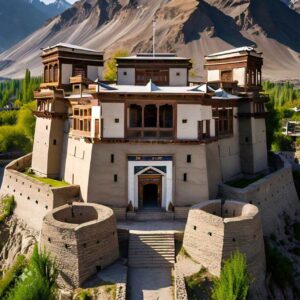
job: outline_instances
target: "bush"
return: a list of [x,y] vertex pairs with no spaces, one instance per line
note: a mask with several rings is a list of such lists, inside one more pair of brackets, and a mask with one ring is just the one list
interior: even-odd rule
[[237,251],[232,254],[230,258],[226,260],[222,269],[220,278],[215,280],[213,284],[212,300],[246,300],[248,296],[251,281],[247,269],[246,256],[238,251]]
[[283,135],[282,133],[278,132],[274,134],[274,139],[272,145],[272,151],[292,151],[293,149],[292,145],[292,141],[291,137]]
[[14,200],[14,196],[5,196],[4,198],[0,200],[0,223],[2,222],[13,213],[15,203]]
[[14,286],[15,285],[18,278],[22,273],[26,265],[25,257],[22,255],[17,256],[17,257],[15,262],[11,268],[5,272],[4,276],[0,279],[0,299],[5,299],[9,292]]
[[124,57],[128,56],[128,51],[126,50],[117,50],[107,62],[106,62],[103,76],[105,80],[110,81],[116,81],[117,79],[117,73],[116,58],[119,57]]
[[55,265],[52,261],[49,256],[46,252],[40,252],[37,246],[35,246],[34,250],[29,262],[28,267],[23,273],[20,279],[14,288],[9,295],[8,300],[56,300],[56,285],[57,271]]

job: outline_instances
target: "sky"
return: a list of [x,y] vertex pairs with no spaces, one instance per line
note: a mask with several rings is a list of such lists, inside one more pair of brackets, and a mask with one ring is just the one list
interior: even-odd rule
[[[55,2],[55,0],[41,0],[47,4],[50,3]],[[77,1],[79,0],[67,0],[68,2],[72,4]]]

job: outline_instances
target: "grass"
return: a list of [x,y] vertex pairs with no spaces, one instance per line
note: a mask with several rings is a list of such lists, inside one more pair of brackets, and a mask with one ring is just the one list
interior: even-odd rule
[[106,294],[110,295],[111,299],[116,299],[116,284],[112,283],[108,284],[107,284],[105,288],[105,290]]
[[198,272],[192,275],[185,278],[186,287],[189,300],[206,299],[211,299],[212,285],[212,278],[205,268],[203,268]]
[[0,223],[4,222],[6,218],[13,214],[14,206],[15,206],[14,197],[12,196],[6,196],[0,200]]
[[99,298],[101,294],[105,293],[109,300],[110,299],[116,299],[116,285],[115,283],[107,282],[101,282],[97,287],[91,288],[85,288],[87,289],[80,288],[76,290],[75,289],[75,293],[74,300],[82,300],[101,299]]
[[26,266],[25,256],[21,255],[18,255],[15,262],[11,267],[11,268],[7,270],[4,274],[4,275],[0,280],[0,299],[5,299],[8,294],[10,290],[14,287],[17,281],[17,280],[22,273]]
[[30,171],[26,171],[25,174],[30,177],[35,179],[43,183],[47,184],[52,187],[56,188],[57,187],[62,187],[69,186],[69,182],[68,184],[67,182],[53,179],[50,178],[40,177],[36,175],[31,173]]
[[242,178],[226,182],[226,184],[232,187],[239,188],[244,188],[253,183],[263,178],[264,176],[265,175],[261,174],[251,178]]

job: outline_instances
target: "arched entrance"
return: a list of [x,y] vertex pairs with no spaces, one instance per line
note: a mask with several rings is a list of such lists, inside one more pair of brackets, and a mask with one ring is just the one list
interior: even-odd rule
[[162,184],[162,175],[140,175],[139,178],[139,209],[148,208],[161,208],[161,204]]

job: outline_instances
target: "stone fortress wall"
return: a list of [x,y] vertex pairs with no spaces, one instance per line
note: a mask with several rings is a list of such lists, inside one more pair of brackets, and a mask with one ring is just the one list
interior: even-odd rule
[[38,181],[23,173],[22,172],[27,168],[31,166],[31,161],[32,155],[29,154],[11,162],[6,168],[1,188],[1,194],[4,195],[9,194],[14,196],[16,205],[14,211],[15,215],[24,221],[33,229],[40,232],[43,218],[47,212],[55,208],[75,200],[79,200],[80,194],[80,187],[75,185],[65,186],[66,187],[53,188],[46,184]]
[[223,261],[230,257],[231,253],[237,249],[246,254],[249,273],[255,278],[255,282],[252,287],[252,292],[261,296],[263,292],[266,267],[262,227],[261,223],[259,210],[256,206],[235,201],[227,200],[224,205],[221,205],[221,200],[212,200],[193,206],[190,210],[184,234],[183,247],[194,260],[200,263],[208,269],[210,273],[216,276],[220,275],[222,265]]
[[41,232],[40,245],[50,252],[53,258],[55,257],[60,272],[59,283],[67,288],[81,286],[81,284],[93,274],[114,262],[119,256],[119,249],[117,231],[116,219],[112,209],[98,204],[90,204],[74,202],[73,204],[59,207],[50,212],[45,216]]
[[279,156],[282,162],[282,167],[276,171],[270,174],[242,189],[232,187],[223,183],[220,188],[221,194],[224,199],[233,199],[248,203],[255,205],[259,208],[262,217],[263,231],[265,236],[272,234],[283,234],[283,223],[281,217],[288,216],[292,220],[294,220],[300,211],[300,204],[293,180],[292,168],[288,161],[283,156]]

